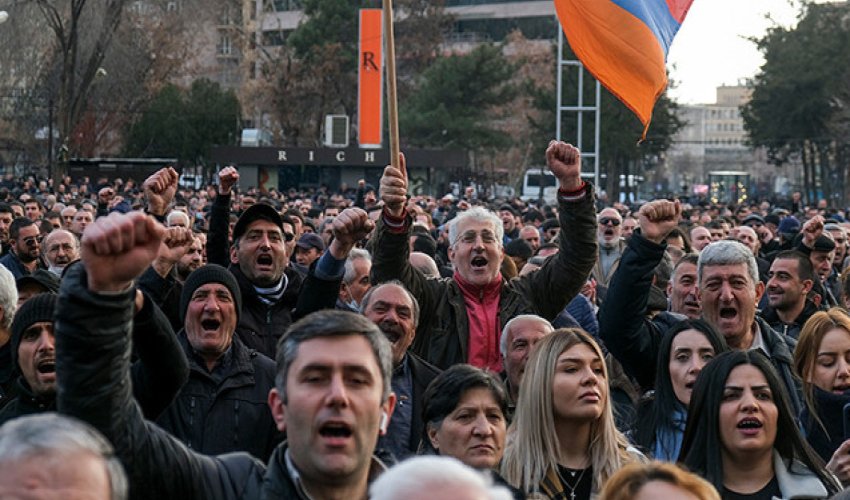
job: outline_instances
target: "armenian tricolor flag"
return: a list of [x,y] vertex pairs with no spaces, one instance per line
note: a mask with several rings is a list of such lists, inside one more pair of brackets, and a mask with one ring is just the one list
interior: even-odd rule
[[591,74],[633,111],[644,125],[644,138],[651,120],[652,110],[657,99],[667,86],[667,79],[665,63],[669,48],[691,5],[694,0],[554,0],[559,21],[574,52]]

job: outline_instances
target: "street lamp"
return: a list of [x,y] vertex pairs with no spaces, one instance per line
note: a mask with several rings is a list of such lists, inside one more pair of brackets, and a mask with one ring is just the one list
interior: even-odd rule
[[4,11],[0,11],[0,24],[4,23],[9,17],[9,16],[8,12]]

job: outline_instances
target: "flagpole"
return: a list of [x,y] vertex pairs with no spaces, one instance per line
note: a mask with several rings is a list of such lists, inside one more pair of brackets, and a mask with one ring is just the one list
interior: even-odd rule
[[383,0],[383,16],[386,46],[385,51],[386,56],[387,96],[387,106],[389,129],[390,164],[397,168],[401,168],[400,156],[399,135],[397,101],[397,85],[393,21],[393,13],[392,0]]

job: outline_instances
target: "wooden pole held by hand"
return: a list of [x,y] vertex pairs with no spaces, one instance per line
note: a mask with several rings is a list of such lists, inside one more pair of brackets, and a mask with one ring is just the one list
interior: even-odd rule
[[397,84],[395,56],[392,0],[383,0],[383,16],[386,45],[385,49],[387,86],[387,105],[389,128],[390,164],[397,168],[401,168],[400,155],[397,98]]

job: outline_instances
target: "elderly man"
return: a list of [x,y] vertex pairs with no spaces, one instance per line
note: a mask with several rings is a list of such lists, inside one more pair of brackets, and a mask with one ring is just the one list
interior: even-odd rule
[[[599,312],[601,336],[609,350],[621,363],[626,373],[635,378],[643,388],[653,387],[655,379],[655,363],[647,363],[647,359],[655,359],[661,336],[668,326],[645,319],[643,310],[649,294],[652,271],[661,259],[665,249],[664,241],[667,234],[677,224],[681,211],[679,203],[656,199],[640,208],[641,234],[634,234],[623,256],[621,271],[613,277],[606,301]],[[698,294],[702,308],[702,317],[724,337],[732,349],[760,349],[769,357],[789,392],[796,416],[802,408],[801,400],[791,365],[794,340],[773,330],[766,322],[756,316],[756,307],[764,291],[764,284],[759,281],[755,258],[751,250],[737,241],[719,241],[707,246],[700,255],[697,268]]]
[[392,345],[394,367],[391,384],[392,389],[397,399],[396,409],[387,432],[378,442],[378,450],[388,450],[398,461],[417,453],[425,425],[422,419],[423,407],[422,398],[427,387],[441,371],[407,350],[414,339],[420,312],[418,303],[413,295],[399,282],[388,282],[374,287],[367,292],[362,302],[362,313],[379,327]]
[[69,264],[79,259],[79,251],[80,247],[78,238],[69,231],[62,229],[56,229],[47,235],[44,239],[43,243],[45,259],[48,267],[47,270],[60,278],[64,270]]
[[10,226],[9,233],[10,252],[0,259],[0,263],[12,272],[13,276],[17,279],[30,274],[36,270],[43,267],[41,261],[41,249],[40,232],[37,224],[30,219],[23,217],[14,220]]
[[593,186],[582,182],[580,175],[580,153],[570,145],[553,141],[546,152],[547,162],[560,184],[559,208],[560,224],[564,230],[559,238],[560,251],[556,257],[547,260],[538,271],[510,281],[502,279],[500,268],[504,254],[502,243],[503,222],[493,213],[477,207],[457,215],[449,227],[449,257],[456,269],[452,278],[441,280],[427,278],[409,264],[407,248],[413,218],[406,210],[407,177],[403,160],[399,168],[388,165],[381,180],[382,197],[385,204],[376,232],[370,241],[373,256],[372,281],[377,283],[398,278],[419,300],[422,317],[413,346],[415,352],[439,368],[465,362],[497,372],[501,371],[501,357],[498,346],[501,326],[514,316],[524,313],[535,313],[545,318],[555,318],[581,289],[596,258],[596,244],[593,234]]
[[190,450],[160,428],[145,423],[130,394],[127,351],[130,333],[126,318],[132,314],[134,293],[132,282],[154,259],[163,234],[161,225],[139,213],[109,215],[112,220],[95,222],[83,240],[83,267],[73,269],[65,278],[57,316],[62,341],[57,352],[58,375],[64,382],[59,401],[63,411],[95,426],[115,445],[116,453],[129,472],[131,494],[152,498],[223,499],[366,498],[369,480],[379,474],[384,466],[371,457],[380,433],[386,432],[396,402],[391,390],[392,354],[390,345],[376,325],[360,315],[336,311],[321,311],[292,325],[282,338],[278,352],[275,388],[270,391],[268,401],[279,430],[287,429],[288,441],[277,448],[267,466],[243,453],[209,457]]
[[361,308],[360,305],[364,297],[371,287],[371,283],[369,278],[372,264],[371,257],[368,251],[361,249],[353,249],[345,261],[345,270],[339,292],[339,296],[337,300],[337,309],[346,310],[353,312],[359,312]]
[[60,212],[64,229],[70,230],[74,217],[78,210],[76,206],[70,205],[62,209],[63,210]]
[[123,500],[127,498],[127,479],[121,464],[114,456],[112,447],[102,435],[88,425],[74,419],[52,413],[19,418],[0,428],[0,498],[28,499],[33,498],[85,498],[91,500]]
[[519,234],[519,238],[523,239],[529,244],[532,249],[533,253],[537,251],[540,246],[540,232],[537,227],[531,225],[527,225],[520,229]]
[[525,314],[514,317],[504,326],[500,342],[500,350],[502,355],[504,371],[503,376],[510,400],[509,407],[513,409],[518,398],[518,392],[527,361],[532,349],[537,342],[555,330],[550,322],[539,316],[531,314]]
[[210,263],[192,273],[182,288],[179,307],[185,325],[177,336],[189,362],[190,372],[189,378],[175,400],[158,419],[157,423],[196,451],[207,454],[218,454],[244,450],[265,461],[282,438],[278,432],[265,399],[274,384],[275,368],[272,360],[246,347],[234,334],[241,309],[241,294],[235,278],[223,267]]
[[597,282],[598,286],[607,287],[611,277],[617,269],[625,244],[621,237],[621,229],[622,218],[619,212],[612,208],[605,208],[597,216],[598,223],[597,236],[599,247],[599,253],[598,258],[593,268],[592,275]]

